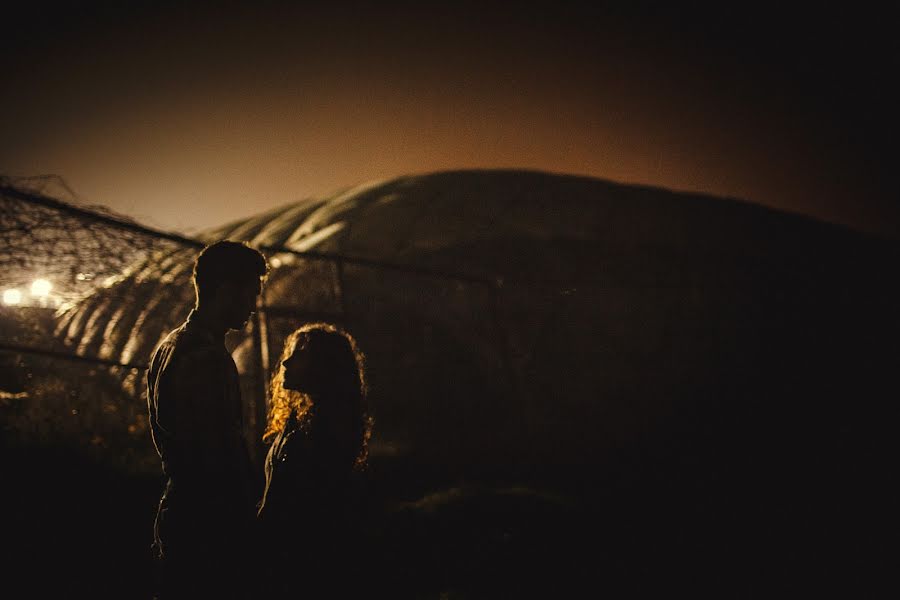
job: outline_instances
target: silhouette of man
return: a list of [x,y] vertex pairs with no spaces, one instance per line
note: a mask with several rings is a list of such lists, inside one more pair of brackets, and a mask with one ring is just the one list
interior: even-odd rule
[[187,320],[164,339],[154,352],[147,375],[148,406],[152,438],[168,480],[159,505],[154,528],[154,547],[161,571],[161,596],[165,598],[219,598],[242,597],[242,576],[247,569],[243,554],[247,547],[254,513],[257,490],[243,434],[241,399],[237,367],[223,344],[228,329],[242,329],[254,310],[267,269],[265,257],[242,242],[220,241],[205,247],[195,262],[193,273],[196,303]]

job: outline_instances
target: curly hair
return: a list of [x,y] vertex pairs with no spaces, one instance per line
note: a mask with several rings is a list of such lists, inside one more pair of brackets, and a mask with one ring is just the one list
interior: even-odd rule
[[[277,369],[272,378],[270,404],[266,429],[263,435],[264,442],[271,442],[285,427],[292,415],[298,423],[298,429],[308,436],[314,428],[317,420],[323,418],[321,410],[317,410],[317,402],[327,406],[332,398],[351,399],[357,417],[354,437],[359,440],[359,450],[354,463],[354,468],[360,470],[365,468],[368,462],[368,445],[374,421],[369,413],[367,397],[368,389],[365,373],[365,358],[356,341],[347,331],[331,323],[315,322],[303,325],[286,338]],[[322,391],[310,394],[284,388],[285,369],[282,363],[288,359],[298,347],[305,347],[315,359],[317,377],[322,377]]]

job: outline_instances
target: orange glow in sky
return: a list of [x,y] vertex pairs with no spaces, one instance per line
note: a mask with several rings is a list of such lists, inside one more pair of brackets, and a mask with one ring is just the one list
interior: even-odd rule
[[324,195],[367,180],[456,168],[529,168],[734,197],[890,235],[900,235],[900,212],[887,188],[887,160],[877,150],[876,132],[893,125],[877,116],[890,99],[877,93],[877,63],[866,62],[827,41],[840,29],[845,37],[859,24],[838,15],[770,22],[765,15],[686,14],[579,8],[559,3],[507,12],[463,5],[438,12],[408,4],[309,9],[270,7],[263,12],[230,4],[228,9],[140,3],[128,11],[108,9],[94,18],[25,8],[4,46],[5,91],[0,109],[0,174],[12,175],[59,174],[89,203],[103,204],[156,227],[191,232],[313,195]]

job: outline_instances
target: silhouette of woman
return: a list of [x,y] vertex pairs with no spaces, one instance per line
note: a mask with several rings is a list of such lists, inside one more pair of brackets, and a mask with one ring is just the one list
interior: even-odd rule
[[[258,511],[269,575],[277,578],[287,564],[306,570],[307,583],[332,584],[325,580],[338,564],[337,556],[355,553],[352,518],[359,513],[353,506],[359,499],[355,493],[357,476],[367,465],[369,440],[372,424],[368,409],[363,355],[353,337],[342,329],[328,323],[311,323],[298,328],[286,339],[279,369],[272,380],[270,412],[263,439],[272,442],[265,461],[265,489]],[[270,587],[279,583],[268,581]]]

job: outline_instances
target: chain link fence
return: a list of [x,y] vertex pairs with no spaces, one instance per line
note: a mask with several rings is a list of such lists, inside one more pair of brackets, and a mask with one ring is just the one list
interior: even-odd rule
[[[0,418],[7,443],[63,445],[130,469],[151,473],[159,470],[148,432],[144,376],[150,354],[165,334],[183,321],[194,302],[190,272],[196,254],[209,240],[196,240],[148,228],[106,210],[81,205],[72,195],[65,201],[48,196],[47,188],[65,189],[59,180],[0,181],[0,249],[0,287],[5,295],[0,311]],[[454,424],[490,437],[502,429],[504,404],[513,378],[506,350],[507,339],[498,318],[498,288],[495,282],[347,257],[295,251],[279,247],[261,247],[273,266],[256,314],[243,332],[230,331],[225,342],[239,366],[252,456],[258,461],[265,455],[260,436],[265,427],[268,385],[288,334],[305,321],[327,321],[343,325],[355,334],[366,354],[372,401],[378,423],[373,451],[400,452],[410,446],[428,447],[431,452],[460,454],[459,443],[446,437]],[[50,283],[50,290],[31,289],[39,279]],[[485,396],[495,399],[488,411],[482,402]]]

